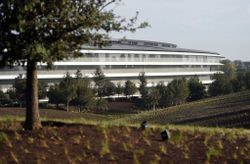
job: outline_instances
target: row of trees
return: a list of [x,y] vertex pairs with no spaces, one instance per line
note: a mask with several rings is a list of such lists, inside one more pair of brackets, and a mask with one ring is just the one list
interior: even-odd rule
[[79,70],[75,74],[75,78],[71,77],[69,73],[66,74],[64,78],[60,83],[50,87],[48,94],[49,101],[52,103],[56,104],[57,106],[62,103],[66,105],[66,110],[69,111],[69,107],[70,103],[75,104],[73,105],[77,106],[79,111],[82,111],[83,108],[90,108],[95,105],[94,92],[90,88],[90,84],[89,79],[83,77]]
[[184,78],[175,79],[168,84],[167,86],[163,84],[165,83],[160,82],[156,87],[147,87],[147,81],[144,73],[139,74],[140,85],[139,89],[141,96],[141,105],[145,108],[151,108],[155,109],[155,107],[166,107],[181,104],[187,101],[192,101],[201,99],[205,97],[206,95],[206,89],[204,85],[199,81],[198,77],[195,76],[187,80]]
[[119,82],[117,86],[108,79],[106,78],[104,74],[100,68],[97,68],[94,74],[93,80],[95,83],[95,90],[97,97],[101,98],[111,96],[117,94],[118,96],[122,94],[129,96],[134,95],[137,91],[136,85],[131,81],[129,80],[125,82],[125,86],[123,87]]
[[79,69],[75,74],[74,79],[68,72],[60,83],[53,86],[49,88],[48,96],[50,103],[56,104],[57,106],[60,104],[65,104],[67,112],[69,110],[69,106],[72,105],[78,108],[79,113],[85,109],[90,109],[94,108],[99,109],[107,109],[107,101],[103,98],[116,94],[121,95],[119,94],[124,94],[127,96],[133,95],[136,91],[135,85],[131,81],[127,81],[124,88],[120,85],[117,86],[104,76],[103,72],[98,68],[94,74],[93,80],[95,84],[94,88],[91,86],[91,82],[89,78],[84,78]]
[[202,99],[206,97],[211,97],[215,96],[228,94],[230,93],[242,91],[250,89],[250,72],[249,70],[236,67],[235,63],[229,60],[225,60],[221,62],[223,63],[222,70],[225,73],[216,74],[212,77],[213,83],[208,87],[208,91],[206,88],[199,80],[196,76],[191,78],[187,81],[185,78],[175,79],[166,86],[162,83],[160,83],[155,87],[147,88],[147,81],[144,73],[139,74],[140,86],[139,90],[141,95],[141,105],[147,108],[164,107],[181,104],[187,101],[192,101]]
[[[26,79],[24,78],[20,75],[14,80],[13,87],[9,89],[4,93],[1,89],[0,92],[0,105],[2,106],[9,105],[13,106],[14,105],[18,106],[17,105],[21,107],[26,106]],[[45,82],[41,81],[39,81],[38,84],[38,95],[39,99],[43,99],[46,98],[47,94],[46,87],[47,89],[47,85]]]
[[221,62],[225,65],[223,65],[222,70],[225,73],[223,74],[218,74],[214,75],[214,82],[210,85],[209,90],[209,95],[211,96],[215,96],[227,94],[240,91],[249,90],[250,88],[250,71],[246,69],[237,69],[234,63],[229,60],[225,60]]
[[103,109],[107,109],[107,103],[104,97],[108,97],[116,94],[119,95],[123,94],[127,96],[130,96],[136,93],[137,89],[134,83],[130,81],[126,81],[124,88],[119,83],[117,86],[108,79],[105,76],[99,67],[94,74],[93,80],[95,85],[91,87],[91,82],[89,78],[84,78],[79,69],[75,74],[74,79],[68,72],[60,83],[50,87],[48,94],[49,102],[57,105],[61,104],[65,104],[68,112],[69,110],[69,105],[77,106],[80,113],[84,109],[98,108]]
[[[103,72],[99,68],[94,72],[94,76],[93,80],[95,84],[94,86],[91,86],[91,82],[89,78],[85,78],[78,69],[73,78],[68,72],[61,82],[52,86],[48,88],[47,84],[39,80],[38,87],[38,95],[39,99],[49,98],[50,103],[56,104],[58,108],[59,104],[65,104],[67,112],[69,110],[69,105],[77,106],[79,111],[81,111],[84,109],[97,108],[101,108],[105,109],[107,104],[104,97],[108,97],[114,95],[126,95],[127,97],[133,95],[138,91],[134,83],[129,80],[125,82],[125,86],[121,86],[121,84],[116,85],[106,78]],[[26,79],[19,75],[15,80],[12,88],[5,93],[0,90],[0,105],[18,105],[22,107],[26,105],[26,97],[25,93],[26,89]]]
[[48,94],[49,102],[57,105],[61,104],[65,104],[67,112],[70,105],[77,107],[79,113],[85,109],[90,109],[94,108],[99,109],[107,109],[107,100],[103,97],[108,97],[117,94],[118,96],[122,94],[127,95],[125,96],[130,96],[136,93],[137,89],[134,83],[129,80],[125,82],[125,86],[123,88],[120,83],[117,86],[108,79],[105,76],[101,69],[98,67],[94,73],[93,82],[94,80],[94,86],[91,86],[91,82],[89,78],[85,78],[79,70],[75,73],[75,77],[71,77],[69,73],[66,74],[64,78],[60,83],[50,87]]
[[141,95],[140,103],[139,103],[141,107],[146,108],[164,107],[181,104],[187,101],[191,101],[201,99],[205,97],[207,93],[206,94],[205,86],[199,81],[198,77],[194,77],[188,80],[184,78],[176,79],[171,82],[166,86],[162,83],[160,83],[155,87],[147,87],[147,81],[144,73],[140,73],[139,77],[140,85],[138,89],[134,83],[129,80],[125,82],[124,87],[120,84],[116,85],[106,78],[104,74],[99,67],[94,73],[93,81],[95,86],[91,86],[91,82],[88,78],[84,78],[80,72],[81,71],[77,71],[74,78],[67,73],[64,78],[60,83],[50,87],[48,94],[49,99],[51,103],[57,104],[65,104],[68,112],[70,104],[78,107],[79,111],[82,111],[83,109],[96,108],[106,108],[106,101],[103,97],[109,97],[113,95],[118,95],[116,96],[125,95],[127,98],[133,95],[139,91]]

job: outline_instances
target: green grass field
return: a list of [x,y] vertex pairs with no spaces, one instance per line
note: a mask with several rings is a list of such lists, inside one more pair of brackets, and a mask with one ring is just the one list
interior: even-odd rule
[[188,103],[182,105],[171,107],[164,109],[159,109],[154,111],[150,111],[137,114],[121,119],[122,120],[131,123],[135,123],[142,122],[144,119],[153,124],[183,124],[205,126],[212,126],[235,127],[250,127],[250,91],[235,93],[233,94],[211,98],[206,99],[199,101]]

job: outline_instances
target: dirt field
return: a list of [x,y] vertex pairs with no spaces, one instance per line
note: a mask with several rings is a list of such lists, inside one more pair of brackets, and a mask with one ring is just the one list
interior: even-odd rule
[[177,128],[169,127],[172,138],[168,141],[162,141],[160,133],[164,128],[160,127],[150,128],[143,131],[135,127],[122,127],[110,126],[69,124],[48,122],[43,123],[44,129],[37,131],[23,131],[19,123],[7,122],[0,124],[0,163],[91,163],[162,163],[203,163],[207,162],[214,163],[250,163],[250,142],[249,131],[241,130],[206,129],[192,128]]

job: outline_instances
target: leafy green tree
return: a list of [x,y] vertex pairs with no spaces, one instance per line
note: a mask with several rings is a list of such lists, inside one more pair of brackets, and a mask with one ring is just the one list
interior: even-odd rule
[[64,96],[63,94],[63,90],[61,90],[60,86],[58,84],[54,84],[56,85],[50,87],[48,93],[49,102],[53,104],[56,104],[57,109],[58,108],[60,103],[64,103],[63,96]]
[[156,108],[156,106],[158,106],[160,101],[161,95],[160,96],[160,91],[156,88],[152,88],[149,90],[148,91],[146,98],[147,101],[144,102],[147,107],[148,105],[148,107],[153,109],[154,111]]
[[77,105],[79,112],[83,111],[83,109],[89,109],[95,106],[95,96],[93,91],[90,87],[90,84],[88,79],[83,79],[82,78],[81,83],[77,83],[76,90],[76,97],[71,101],[76,105]]
[[232,86],[232,90],[233,92],[237,92],[242,91],[245,85],[243,84],[245,83],[243,83],[237,78],[233,79],[230,81],[230,82]]
[[15,79],[13,86],[15,94],[15,96],[21,108],[23,105],[24,103],[25,105],[26,94],[25,96],[26,86],[26,79],[25,79],[20,76],[19,76],[16,78]]
[[214,79],[215,79],[213,83],[209,86],[208,92],[210,96],[216,96],[221,95],[228,94],[233,92],[232,84],[231,83],[225,75],[217,74],[215,76],[214,74]]
[[60,83],[59,86],[60,84],[60,89],[63,94],[62,93],[62,98],[66,104],[66,110],[69,111],[69,107],[70,101],[71,101],[76,97],[75,88],[74,80],[73,79],[68,72],[67,72],[64,78]]
[[188,100],[192,101],[202,99],[206,96],[206,89],[204,85],[200,82],[198,77],[196,76],[191,78],[190,78],[188,82],[188,87],[190,92],[188,98]]
[[121,83],[118,83],[116,88],[116,92],[118,95],[118,97],[122,94],[124,89],[121,85]]
[[114,95],[116,91],[116,87],[114,83],[109,80],[105,80],[104,85],[102,89],[103,91],[103,95],[106,96],[110,96]]
[[165,86],[163,82],[161,82],[157,84],[157,87],[156,87],[159,92],[160,96],[159,105],[162,107],[166,107],[170,105],[169,98],[170,95],[168,90],[167,86]]
[[114,95],[116,90],[116,86],[108,79],[106,78],[103,72],[99,66],[94,73],[94,75],[93,79],[95,83],[95,87],[97,94],[97,96],[101,98],[105,96],[109,96]]
[[9,97],[8,93],[4,93],[1,89],[0,92],[0,106],[11,105],[13,104],[13,102]]
[[236,79],[236,67],[234,63],[229,60],[223,60],[221,63],[223,64],[222,69],[222,70],[224,73],[225,77],[229,79],[230,80],[234,79],[235,77]]
[[135,85],[132,81],[128,80],[129,81],[126,81],[124,90],[124,94],[127,96],[130,96],[136,93],[137,89]]
[[245,83],[246,90],[247,88],[249,91],[250,87],[250,72],[248,72],[250,71],[246,72],[244,79]]
[[108,108],[108,104],[107,100],[103,99],[96,99],[96,105],[95,103],[96,107],[95,105],[96,109],[103,110],[107,110]]
[[141,72],[141,74],[140,72],[138,78],[140,82],[139,90],[141,97],[141,106],[146,107],[148,107],[148,102],[149,96],[150,98],[148,91],[149,93],[147,86],[147,81],[145,76],[145,72]]
[[38,99],[37,63],[42,62],[47,64],[50,69],[54,61],[58,61],[69,58],[79,56],[81,47],[84,43],[89,43],[100,46],[104,44],[103,39],[105,37],[112,31],[134,31],[139,28],[143,28],[149,24],[143,23],[136,27],[134,26],[137,19],[137,15],[127,21],[115,14],[113,10],[106,7],[116,3],[121,0],[91,0],[87,1],[79,0],[60,0],[62,1],[54,0],[28,0],[2,0],[0,3],[0,44],[1,66],[26,65],[27,78],[26,85],[26,105],[27,103],[26,118],[24,127],[31,130],[41,128],[41,123],[39,114]]
[[138,77],[140,82],[139,91],[141,95],[142,98],[147,96],[147,91],[148,93],[147,88],[147,81],[145,76],[145,72],[141,72],[139,75],[139,77]]
[[52,86],[49,91],[48,96],[51,103],[55,103],[58,108],[58,104],[62,103],[66,103],[66,106],[68,112],[69,110],[69,104],[72,104],[77,106],[80,113],[83,109],[87,109],[92,107],[95,105],[95,101],[94,94],[91,88],[90,89],[90,84],[89,80],[83,77],[81,72],[78,69],[75,74],[75,78],[71,77],[69,73],[66,73],[65,77],[64,78],[60,83],[59,85]]
[[168,91],[167,90],[168,94],[168,100],[170,105],[178,105],[184,103],[188,97],[189,93],[188,84],[186,79],[184,78],[180,78],[182,79],[175,79],[169,83],[167,87]]
[[242,70],[237,70],[237,76],[236,78],[231,80],[232,87],[234,92],[242,91],[248,89],[250,89],[250,71],[248,71],[245,69],[240,69]]
[[[23,104],[27,104],[25,103],[26,101],[26,93],[25,95],[26,87],[26,78],[23,78],[20,74],[15,80],[13,85],[14,91],[13,89],[14,93],[13,95],[12,93],[12,96],[13,100],[17,100],[22,108]],[[38,81],[38,95],[39,99],[43,99],[44,98],[47,96],[47,92],[46,87],[47,89],[47,85],[46,83],[42,81]]]
[[47,90],[48,86],[46,82],[42,81],[39,80],[38,83],[38,97],[39,99],[43,99],[47,97]]
[[104,87],[106,79],[106,78],[103,72],[99,66],[94,73],[94,75],[93,79],[95,83],[95,87],[97,94],[98,97],[102,98],[104,95]]
[[13,89],[15,88],[9,88],[6,93],[8,96],[11,102],[14,102],[12,103],[17,105],[18,103],[19,105],[18,101],[15,90]]

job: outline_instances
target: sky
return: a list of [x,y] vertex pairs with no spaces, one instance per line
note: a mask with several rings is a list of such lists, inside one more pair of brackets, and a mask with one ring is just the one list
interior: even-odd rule
[[115,11],[118,15],[129,18],[134,16],[137,10],[139,12],[139,22],[147,21],[152,26],[133,33],[112,33],[110,37],[117,38],[125,37],[129,39],[137,39],[157,41],[167,42],[176,44],[181,48],[185,48],[210,51],[219,53],[226,58],[232,60],[237,60],[250,61],[250,0],[123,0],[122,3],[115,7]]

